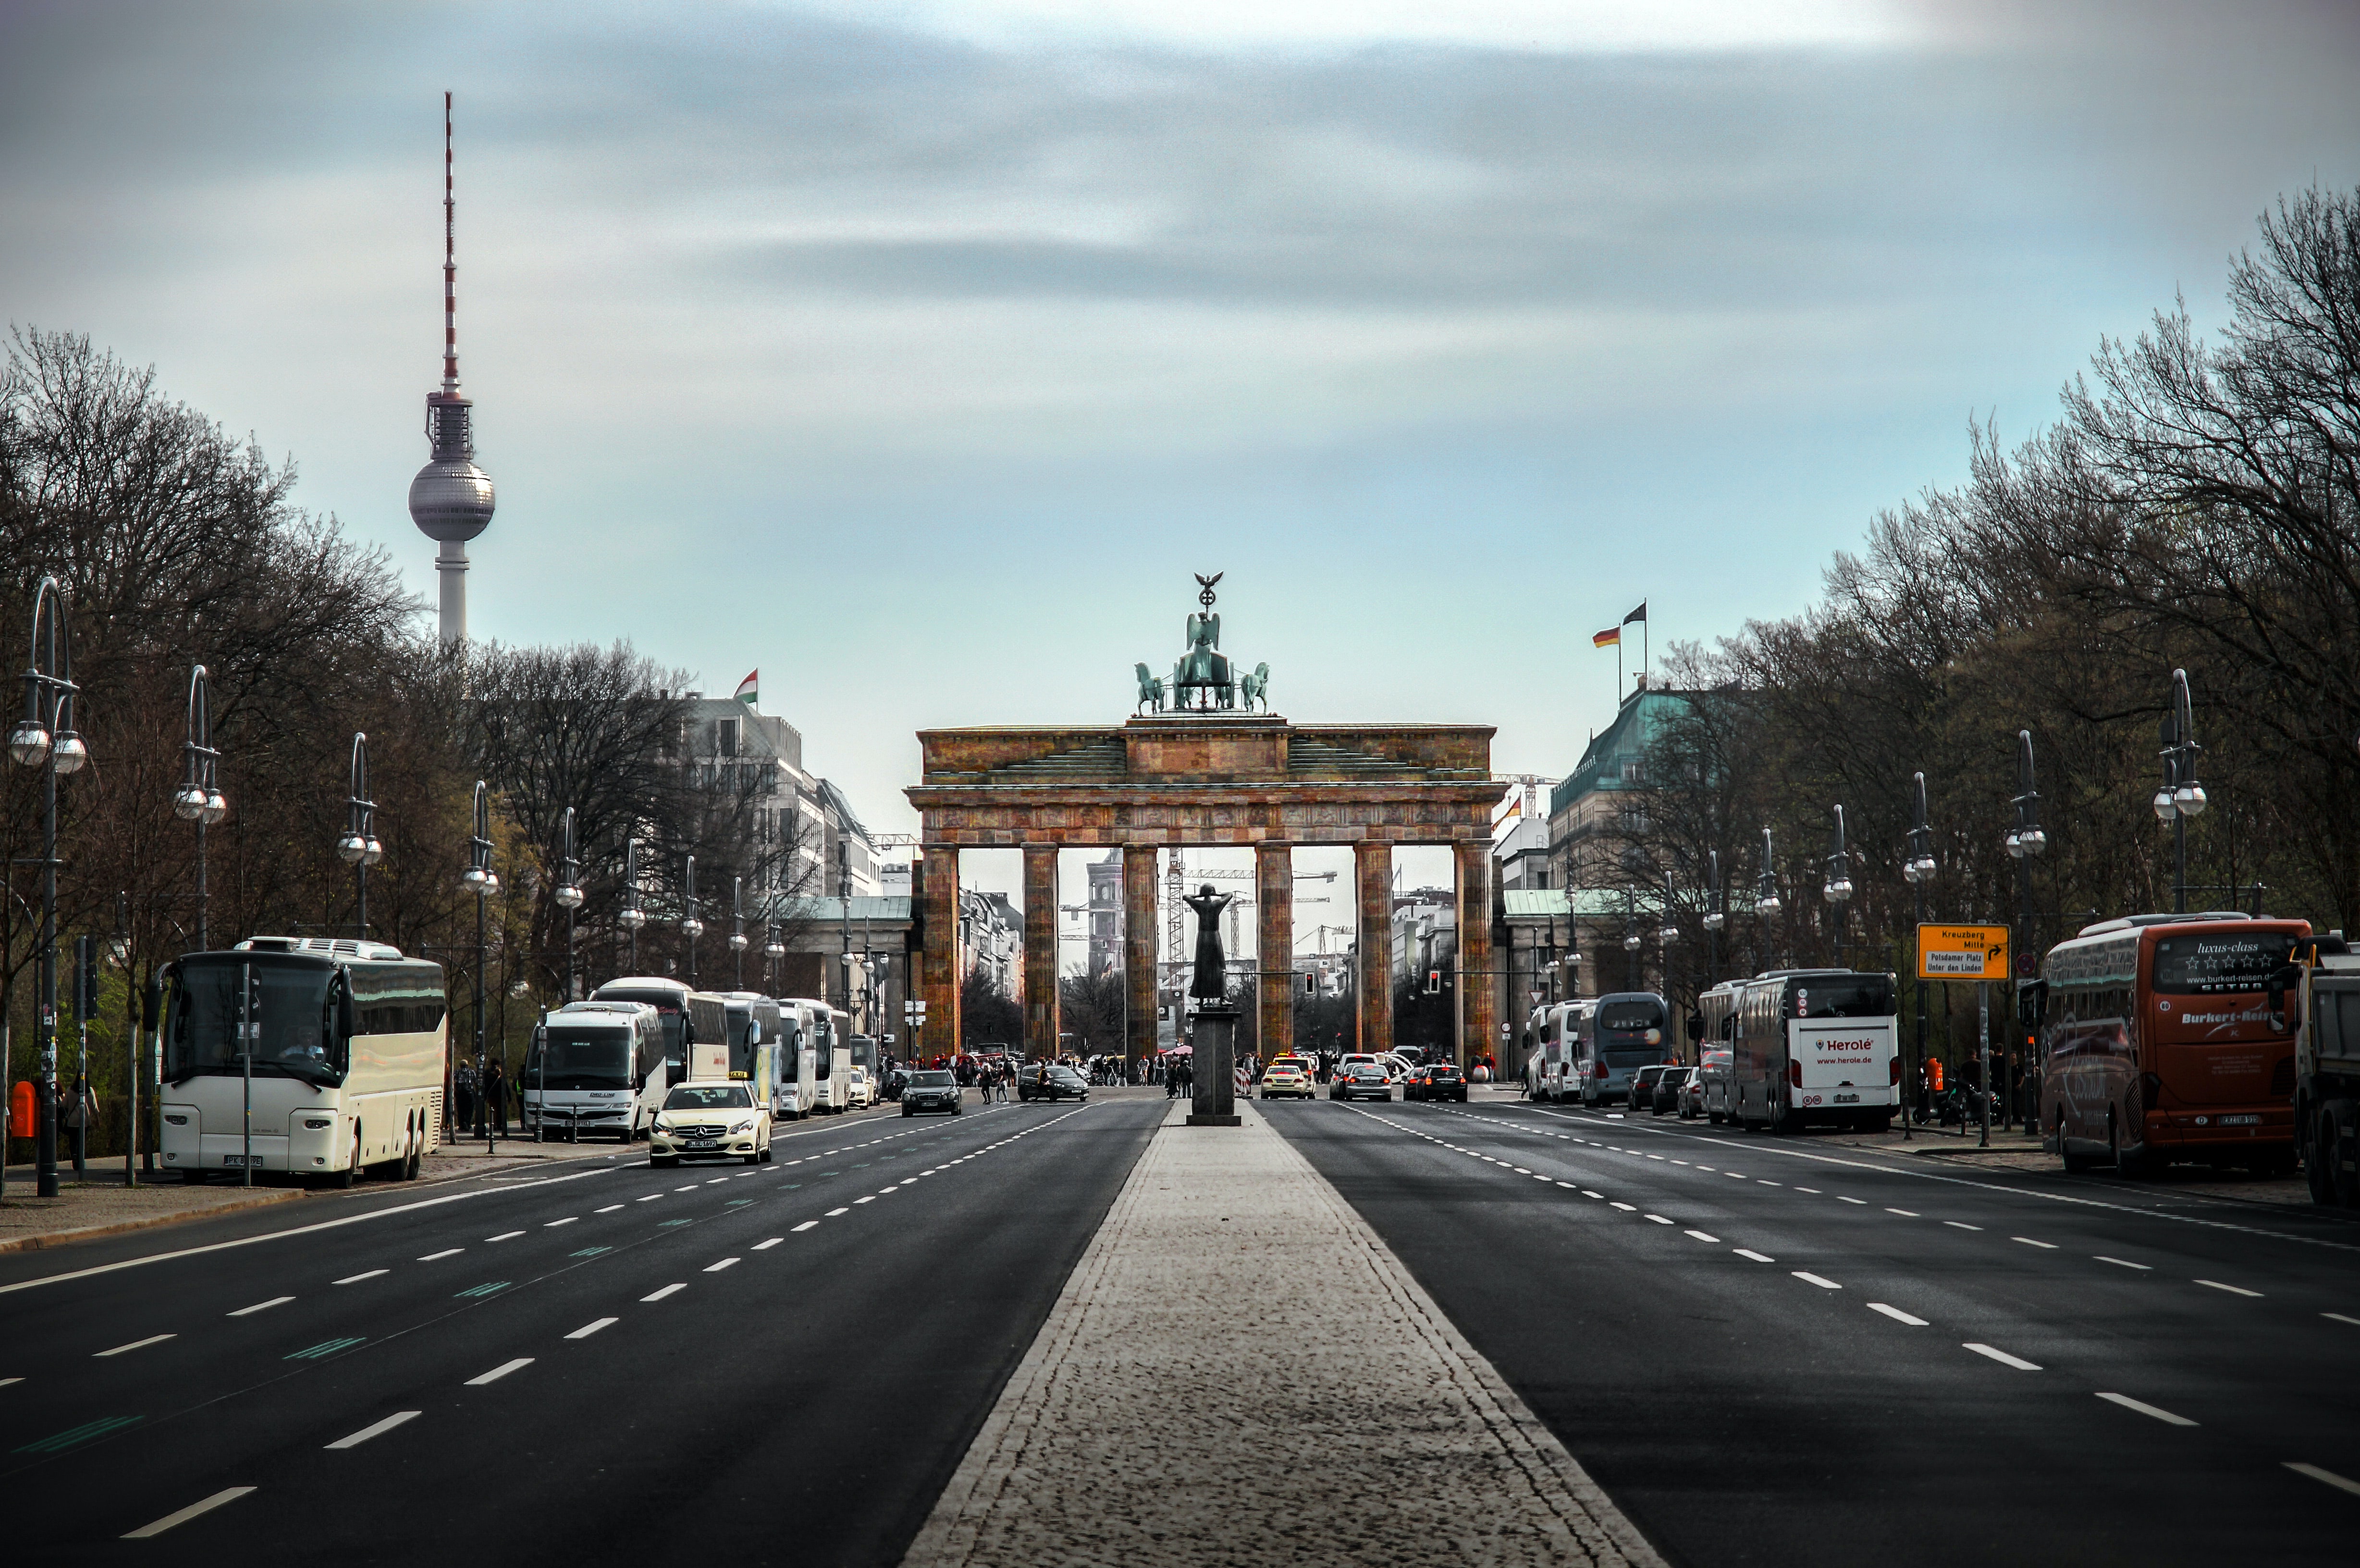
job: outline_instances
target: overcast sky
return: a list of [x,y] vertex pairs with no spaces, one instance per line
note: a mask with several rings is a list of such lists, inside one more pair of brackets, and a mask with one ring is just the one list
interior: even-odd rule
[[1490,722],[1501,771],[1563,775],[1613,710],[1614,659],[1589,638],[1646,599],[1656,647],[1802,610],[1877,509],[1962,474],[1971,416],[2027,434],[2103,335],[2134,332],[2178,291],[2217,325],[2227,259],[2281,191],[2360,181],[2360,10],[2349,5],[1677,4],[1028,0],[711,5],[0,4],[0,303],[9,322],[82,331],[301,473],[298,499],[388,549],[428,601],[433,552],[404,510],[440,337],[442,89],[457,93],[462,372],[500,503],[470,578],[474,633],[506,641],[624,638],[725,693],[748,669],[874,826],[906,829],[922,725],[1120,720],[1137,661],[1168,667],[1200,572],[1222,572],[1225,651],[1272,667],[1274,706],[1295,719]]

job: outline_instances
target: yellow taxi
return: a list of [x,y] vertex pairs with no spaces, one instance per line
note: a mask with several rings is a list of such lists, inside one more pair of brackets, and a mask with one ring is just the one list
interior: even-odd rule
[[650,1163],[658,1169],[678,1166],[683,1159],[738,1159],[749,1165],[771,1160],[771,1122],[768,1105],[758,1103],[748,1084],[741,1081],[685,1082],[672,1088],[650,1132]]
[[1273,1062],[1265,1071],[1261,1083],[1260,1097],[1265,1100],[1279,1097],[1316,1098],[1316,1090],[1313,1078],[1299,1061],[1282,1058]]

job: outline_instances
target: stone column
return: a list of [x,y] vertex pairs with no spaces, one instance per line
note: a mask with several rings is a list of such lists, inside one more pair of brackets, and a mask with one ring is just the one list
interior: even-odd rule
[[1022,846],[1024,919],[1022,971],[1024,989],[1024,1047],[1029,1057],[1052,1060],[1057,1053],[1060,1023],[1057,991],[1057,845],[1028,844]]
[[1294,1049],[1293,1024],[1295,981],[1292,965],[1292,933],[1293,926],[1291,844],[1265,842],[1256,844],[1256,894],[1259,917],[1258,944],[1259,1054],[1265,1062]]
[[1453,844],[1457,876],[1459,1054],[1462,1066],[1485,1051],[1500,1054],[1494,1001],[1498,985],[1493,973],[1491,877],[1493,865],[1489,840],[1459,840]]
[[1158,932],[1156,887],[1157,853],[1155,845],[1133,844],[1122,847],[1124,960],[1126,1003],[1126,1055],[1132,1063],[1152,1060],[1156,1049],[1158,1018],[1157,968]]
[[1381,842],[1361,842],[1354,844],[1358,918],[1356,964],[1359,991],[1359,1051],[1389,1051],[1393,1046],[1392,970],[1393,901],[1392,897],[1392,844]]
[[964,965],[960,947],[958,853],[955,846],[924,844],[912,869],[914,900],[923,925],[922,948],[918,955],[918,995],[926,1004],[925,1026],[918,1034],[920,1048],[927,1057],[957,1054],[961,1037],[960,1001]]

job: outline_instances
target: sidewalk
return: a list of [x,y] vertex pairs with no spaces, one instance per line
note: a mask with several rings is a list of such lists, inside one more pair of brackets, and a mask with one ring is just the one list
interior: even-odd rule
[[[1187,1128],[1185,1100],[1167,1115],[904,1561],[905,1567],[1166,1564],[1660,1564],[1657,1555],[1325,1180],[1243,1100],[1240,1128]],[[1339,1507],[1337,1486],[1368,1481]]]
[[[40,1248],[342,1192],[334,1188],[309,1188],[280,1174],[257,1175],[255,1187],[244,1187],[229,1173],[218,1173],[202,1185],[184,1184],[177,1171],[141,1172],[137,1188],[126,1188],[122,1158],[118,1155],[91,1160],[86,1175],[76,1178],[68,1160],[60,1163],[59,1196],[48,1199],[35,1197],[36,1170],[30,1163],[9,1166],[0,1207],[0,1253]],[[589,1159],[624,1152],[618,1145],[588,1143],[574,1146],[502,1140],[494,1155],[479,1140],[457,1146],[447,1145],[424,1160],[415,1186],[510,1171],[530,1171],[552,1161]],[[351,1192],[388,1192],[398,1185],[365,1176]]]

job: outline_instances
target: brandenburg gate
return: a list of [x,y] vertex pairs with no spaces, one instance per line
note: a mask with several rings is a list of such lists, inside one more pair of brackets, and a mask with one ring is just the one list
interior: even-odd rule
[[1214,578],[1203,582],[1206,614],[1188,616],[1189,648],[1167,683],[1138,666],[1142,713],[1116,726],[998,726],[921,731],[923,781],[906,791],[923,823],[912,891],[920,919],[917,978],[933,1040],[961,1042],[958,855],[963,848],[1016,848],[1022,853],[1024,1050],[1033,1057],[1054,1055],[1059,1044],[1057,853],[1063,848],[1121,849],[1128,1056],[1152,1056],[1157,1040],[1157,849],[1250,844],[1254,849],[1260,1051],[1266,1060],[1293,1043],[1293,848],[1348,844],[1355,854],[1359,1049],[1392,1047],[1392,850],[1398,844],[1446,844],[1453,851],[1457,888],[1459,1053],[1462,1061],[1492,1046],[1491,820],[1502,790],[1490,774],[1491,726],[1429,724],[1303,725],[1263,711],[1268,666],[1232,680],[1211,607]]

